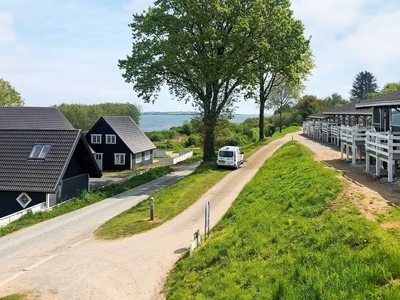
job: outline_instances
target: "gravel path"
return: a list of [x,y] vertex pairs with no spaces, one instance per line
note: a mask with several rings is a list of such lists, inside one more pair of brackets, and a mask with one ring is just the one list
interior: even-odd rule
[[313,142],[308,142],[301,136],[294,134],[273,142],[258,151],[237,170],[230,173],[206,193],[193,205],[174,219],[153,230],[127,238],[114,241],[99,241],[92,238],[93,231],[106,220],[149,196],[155,190],[161,187],[157,181],[78,211],[32,227],[0,239],[0,297],[17,292],[30,292],[33,299],[164,299],[161,292],[168,273],[175,263],[187,249],[192,241],[194,232],[199,229],[202,235],[204,231],[204,206],[209,200],[211,208],[211,227],[217,223],[227,210],[245,185],[253,177],[265,160],[269,157],[284,143],[293,138],[307,144],[314,151],[329,151],[328,147],[320,146]]

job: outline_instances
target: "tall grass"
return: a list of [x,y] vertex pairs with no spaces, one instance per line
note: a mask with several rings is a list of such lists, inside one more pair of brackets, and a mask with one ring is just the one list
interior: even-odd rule
[[336,176],[338,171],[326,168],[322,164],[314,161],[310,151],[296,142],[290,142],[281,147],[263,166],[254,178],[244,189],[223,218],[213,230],[209,239],[195,253],[193,257],[184,256],[177,264],[167,279],[166,290],[168,299],[400,299],[400,239],[381,229],[376,222],[370,221],[363,217],[355,207],[346,208],[331,204],[339,194],[343,184]]

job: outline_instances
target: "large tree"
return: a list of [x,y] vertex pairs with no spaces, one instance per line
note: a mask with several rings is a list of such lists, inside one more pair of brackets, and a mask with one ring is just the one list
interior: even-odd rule
[[256,49],[261,52],[267,51],[266,55],[261,55],[255,66],[255,74],[257,78],[259,113],[259,139],[264,139],[264,113],[267,101],[272,89],[284,83],[296,86],[301,84],[314,66],[310,45],[310,41],[304,37],[304,27],[301,21],[293,19],[293,13],[290,9],[290,1],[284,0],[278,0],[274,1],[266,1],[268,7],[266,19],[268,20],[268,24],[266,32],[267,45],[264,44]]
[[364,99],[367,95],[369,93],[376,93],[378,89],[377,80],[373,74],[367,71],[362,71],[356,75],[354,80],[353,83],[352,88],[349,93],[350,93],[351,97],[358,99]]
[[0,106],[22,106],[24,105],[24,101],[21,96],[20,93],[15,90],[8,81],[6,81],[0,78]]
[[232,113],[242,94],[253,83],[255,62],[267,62],[267,55],[273,56],[268,50],[270,46],[267,36],[270,24],[274,24],[275,31],[278,27],[279,15],[266,12],[272,4],[281,2],[281,0],[270,1],[258,0],[160,0],[155,2],[155,6],[150,8],[142,14],[135,14],[131,24],[133,39],[132,54],[119,62],[119,67],[125,70],[123,76],[128,83],[133,83],[133,88],[145,102],[155,102],[162,85],[167,85],[172,96],[184,101],[190,101],[199,112],[204,126],[203,160],[209,160],[215,158],[214,144],[217,121],[221,115]]

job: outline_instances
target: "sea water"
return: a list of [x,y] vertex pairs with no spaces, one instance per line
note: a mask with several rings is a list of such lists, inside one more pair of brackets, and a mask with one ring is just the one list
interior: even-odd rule
[[[169,114],[163,115],[146,115],[148,114],[140,116],[139,126],[143,132],[159,131],[164,130],[168,130],[172,127],[178,126],[182,126],[185,122],[189,122],[193,115],[183,115],[173,114],[167,115]],[[249,118],[258,118],[258,114],[236,114],[234,118],[229,121],[236,123],[241,123]]]

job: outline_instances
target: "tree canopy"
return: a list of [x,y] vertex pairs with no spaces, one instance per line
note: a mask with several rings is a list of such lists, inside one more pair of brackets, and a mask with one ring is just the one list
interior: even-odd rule
[[378,89],[377,80],[373,74],[367,71],[362,71],[356,75],[351,89],[350,92],[351,97],[353,97],[357,99],[362,99],[366,98],[367,94],[370,93],[376,93]]
[[21,96],[20,93],[15,90],[8,81],[4,81],[6,80],[0,78],[0,106],[22,106],[24,105],[24,101]]
[[[126,82],[133,84],[133,88],[145,102],[154,102],[157,98],[162,86],[167,85],[172,96],[183,101],[190,101],[199,114],[203,124],[204,131],[203,160],[215,159],[215,129],[220,116],[231,114],[235,108],[235,104],[247,89],[254,85],[254,76],[257,64],[265,66],[269,62],[283,59],[279,56],[285,51],[283,43],[274,44],[281,40],[279,28],[287,26],[288,18],[281,18],[281,14],[287,10],[290,4],[289,0],[274,0],[270,1],[254,0],[206,0],[202,1],[190,0],[159,0],[145,12],[133,15],[133,21],[130,25],[133,38],[132,54],[119,61],[119,67],[124,70],[123,76]],[[282,30],[285,34],[283,38],[290,40],[289,30]]]
[[62,103],[62,104],[54,106],[58,108],[60,111],[66,118],[75,128],[80,129],[84,132],[88,132],[101,116],[130,116],[139,126],[140,114],[140,108],[132,104],[128,103],[106,103],[90,105],[80,104],[70,104]]

